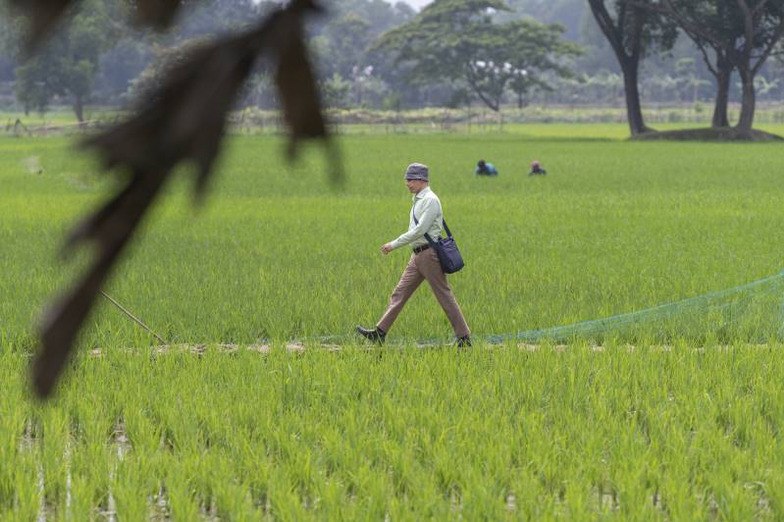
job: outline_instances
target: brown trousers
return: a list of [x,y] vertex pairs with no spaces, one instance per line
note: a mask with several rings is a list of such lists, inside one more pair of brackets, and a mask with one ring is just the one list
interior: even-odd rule
[[397,285],[390,298],[388,307],[376,326],[385,332],[389,331],[397,317],[410,297],[423,281],[427,280],[436,298],[446,314],[457,337],[469,336],[470,332],[459,306],[433,249],[429,248],[417,254],[412,255]]

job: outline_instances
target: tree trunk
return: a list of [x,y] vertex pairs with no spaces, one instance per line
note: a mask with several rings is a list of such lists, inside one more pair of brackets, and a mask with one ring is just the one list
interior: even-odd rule
[[499,112],[500,106],[500,99],[495,100],[495,101],[488,96],[479,88],[476,85],[469,77],[468,80],[468,84],[470,88],[479,99],[489,108],[495,112]]
[[[637,10],[630,26],[625,25],[624,13],[618,13],[618,26],[613,20],[603,0],[588,0],[593,15],[603,33],[612,47],[623,73],[628,122],[632,137],[652,130],[645,125],[642,113],[638,82],[638,75],[640,58],[643,53],[643,32],[645,21],[642,11]],[[624,12],[628,5],[621,3]],[[638,9],[635,5],[630,8]]]
[[638,82],[639,59],[628,59],[620,60],[624,81],[625,96],[627,112],[627,118],[632,136],[635,136],[652,130],[645,125],[641,105]]
[[80,124],[84,122],[84,101],[82,95],[75,95],[73,108],[75,112],[77,119]]
[[729,127],[728,110],[730,83],[733,67],[731,63],[727,60],[718,60],[715,77],[717,84],[717,91],[715,101],[714,111],[712,121],[712,128]]
[[741,77],[742,87],[742,101],[740,117],[737,125],[737,129],[743,131],[750,131],[752,128],[755,110],[756,96],[754,84],[754,74],[747,67],[739,67],[738,71]]

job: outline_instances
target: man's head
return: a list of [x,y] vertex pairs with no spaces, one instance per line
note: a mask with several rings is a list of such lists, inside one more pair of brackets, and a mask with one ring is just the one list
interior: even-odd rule
[[412,163],[406,168],[405,177],[406,184],[410,192],[416,194],[429,184],[429,171],[426,165],[419,163]]

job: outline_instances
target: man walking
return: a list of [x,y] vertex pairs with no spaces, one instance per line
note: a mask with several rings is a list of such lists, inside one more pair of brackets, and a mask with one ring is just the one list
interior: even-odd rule
[[405,180],[408,190],[414,195],[408,231],[392,241],[384,244],[381,248],[381,252],[386,255],[393,250],[405,246],[412,248],[412,255],[398,283],[389,300],[388,307],[374,329],[369,329],[358,326],[356,331],[369,340],[382,343],[397,317],[410,297],[423,281],[427,280],[432,290],[452,325],[457,341],[457,347],[471,346],[470,332],[459,306],[439,262],[436,252],[431,247],[424,236],[426,232],[434,241],[441,235],[443,216],[440,200],[429,186],[429,172],[427,166],[419,163],[413,163],[406,168]]

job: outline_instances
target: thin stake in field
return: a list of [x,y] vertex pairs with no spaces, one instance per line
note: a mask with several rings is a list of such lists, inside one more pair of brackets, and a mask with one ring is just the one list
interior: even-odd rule
[[127,316],[151,334],[160,342],[165,345],[168,344],[162,337],[157,334],[143,322],[124,307],[117,301],[102,290],[101,289],[100,294],[108,300],[124,313]]

